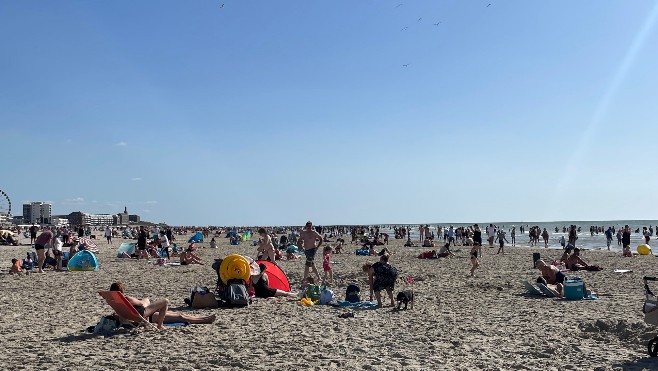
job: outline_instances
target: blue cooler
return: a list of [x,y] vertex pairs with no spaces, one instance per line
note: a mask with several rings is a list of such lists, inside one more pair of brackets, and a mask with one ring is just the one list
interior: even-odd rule
[[564,282],[564,297],[569,300],[582,300],[584,297],[584,284],[582,279],[578,278],[574,278],[570,279],[566,279]]

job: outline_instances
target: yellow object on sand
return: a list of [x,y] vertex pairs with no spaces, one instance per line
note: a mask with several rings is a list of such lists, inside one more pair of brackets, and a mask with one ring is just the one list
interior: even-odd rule
[[308,298],[303,298],[299,300],[300,304],[307,306],[311,306],[315,304],[315,303],[312,299]]
[[637,249],[638,254],[643,255],[647,255],[651,254],[651,248],[649,245],[645,244],[642,244],[638,246]]
[[229,280],[234,279],[241,279],[247,282],[250,277],[250,267],[249,263],[246,258],[238,254],[234,254],[225,258],[222,262],[220,266],[219,273],[221,280],[226,284]]

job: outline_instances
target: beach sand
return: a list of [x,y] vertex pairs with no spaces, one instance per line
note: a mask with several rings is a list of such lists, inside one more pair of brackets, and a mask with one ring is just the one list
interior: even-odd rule
[[[646,344],[658,331],[644,324],[641,310],[644,299],[642,276],[658,274],[657,261],[653,256],[629,258],[605,251],[584,251],[583,260],[605,267],[603,271],[577,273],[601,299],[594,301],[570,301],[525,296],[521,281],[535,279],[540,273],[532,268],[532,252],[539,252],[546,261],[559,257],[561,251],[538,248],[506,248],[506,255],[495,255],[496,249],[485,248],[481,267],[473,278],[469,277],[468,248],[457,247],[457,258],[421,261],[415,257],[425,249],[402,247],[403,240],[393,241],[389,247],[394,253],[390,261],[399,270],[401,278],[415,277],[416,302],[413,310],[397,311],[388,308],[354,311],[354,318],[339,318],[340,314],[351,310],[322,306],[305,307],[288,298],[257,299],[249,308],[194,310],[190,314],[217,314],[217,321],[211,325],[200,325],[103,337],[83,334],[81,330],[96,324],[101,316],[113,312],[96,291],[107,290],[113,281],[123,281],[127,286],[127,293],[131,296],[170,299],[172,307],[187,311],[183,300],[194,285],[214,287],[216,276],[210,266],[213,258],[235,253],[254,256],[256,248],[246,243],[230,247],[226,238],[218,238],[219,249],[209,249],[207,240],[199,250],[207,265],[160,267],[141,261],[115,258],[120,239],[110,247],[99,241],[100,271],[7,275],[11,257],[23,258],[30,246],[0,247],[0,262],[4,273],[0,276],[0,357],[3,369],[26,370],[140,369],[171,370],[214,369],[229,370],[316,369],[417,370],[432,369],[469,370],[479,369],[606,370],[658,369],[658,361],[648,357]],[[363,298],[369,299],[361,264],[376,261],[376,257],[354,256],[354,246],[346,245],[346,254],[334,254],[334,291],[339,299],[343,299],[346,284],[357,282],[361,285]],[[280,262],[294,289],[298,288],[305,263],[301,260]],[[412,287],[399,279],[395,292]],[[613,269],[632,269],[631,273],[614,273]],[[178,243],[188,238],[178,235]]]

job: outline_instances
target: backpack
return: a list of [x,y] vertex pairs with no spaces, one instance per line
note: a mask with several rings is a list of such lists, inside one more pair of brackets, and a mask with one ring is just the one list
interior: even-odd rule
[[235,307],[244,307],[249,305],[249,295],[248,295],[245,283],[243,280],[236,279],[228,280],[224,293],[224,300],[226,306]]
[[118,327],[118,323],[116,319],[112,316],[102,316],[98,324],[93,328],[93,334],[107,335],[113,333]]
[[346,290],[346,294],[345,301],[353,303],[360,302],[361,300],[359,294],[360,290],[359,286],[358,286],[354,284],[351,284],[347,286]]
[[320,293],[320,295],[319,304],[324,305],[326,305],[330,303],[336,301],[335,296],[333,291],[328,289],[325,287]]

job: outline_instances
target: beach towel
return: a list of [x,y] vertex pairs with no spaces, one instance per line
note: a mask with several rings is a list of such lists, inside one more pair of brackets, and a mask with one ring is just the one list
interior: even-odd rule
[[632,270],[626,269],[616,269],[615,268],[614,273],[626,273],[633,272]]
[[356,309],[373,309],[377,308],[377,302],[355,302],[341,301],[337,301],[335,306],[342,307],[348,307]]

